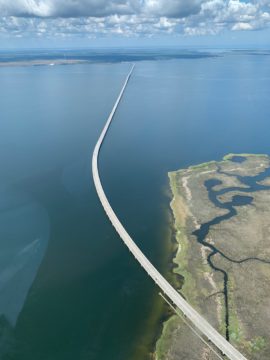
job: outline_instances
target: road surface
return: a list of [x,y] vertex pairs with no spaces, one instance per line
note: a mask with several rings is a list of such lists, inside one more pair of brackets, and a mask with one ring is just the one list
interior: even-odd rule
[[147,273],[155,282],[166,296],[175,304],[200,332],[204,334],[217,348],[231,360],[248,360],[236,349],[220,334],[190,305],[186,302],[179,292],[177,292],[159,272],[138,247],[129,235],[114,212],[105,194],[100,180],[98,168],[98,158],[100,149],[121,99],[134,69],[134,65],[133,65],[127,77],[119,95],[106,123],[98,140],[93,153],[92,162],[92,170],[95,187],[100,200],[106,213],[114,227],[128,248]]

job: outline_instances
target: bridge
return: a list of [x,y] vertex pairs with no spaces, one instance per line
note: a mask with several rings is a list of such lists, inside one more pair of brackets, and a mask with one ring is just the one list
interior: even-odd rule
[[107,198],[102,186],[99,174],[98,165],[98,160],[100,149],[114,116],[134,69],[134,65],[133,65],[125,80],[124,84],[104,127],[94,149],[92,160],[92,172],[94,182],[98,196],[105,211],[112,224],[123,241],[135,258],[159,287],[166,296],[205,337],[210,341],[230,360],[248,360],[234,347],[201,316],[181,295],[178,291],[173,288],[170,284],[153,265],[134,242],[114,212]]

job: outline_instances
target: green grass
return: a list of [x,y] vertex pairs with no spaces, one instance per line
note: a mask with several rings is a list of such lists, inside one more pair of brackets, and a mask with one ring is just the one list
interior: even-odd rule
[[177,242],[180,246],[180,250],[177,255],[174,261],[177,266],[174,270],[174,272],[184,277],[184,282],[181,291],[186,298],[187,298],[189,302],[195,305],[197,296],[196,283],[191,274],[188,270],[188,258],[189,244],[185,229],[183,228],[178,228],[176,234]]
[[216,164],[216,161],[211,161],[203,163],[196,165],[190,166],[189,169],[191,170],[195,170],[210,167],[208,166]]
[[[214,165],[218,162],[211,160],[213,161],[205,162],[200,164],[194,165],[189,166],[188,169],[181,169],[174,171],[168,173],[170,179],[171,181],[171,176],[177,175],[178,174],[180,175],[188,170],[197,170],[201,169],[206,168],[212,165]],[[171,185],[172,187],[172,182]]]
[[[180,275],[184,277],[184,282],[181,291],[184,295],[194,305],[196,302],[197,293],[195,280],[193,279],[192,275],[188,270],[188,263],[189,241],[186,232],[186,228],[177,223],[177,219],[174,219],[174,223],[176,234],[176,240],[179,247],[180,245],[180,251],[177,252],[174,263],[178,266],[174,268],[173,272]],[[170,183],[172,193],[175,198],[178,194],[177,185],[177,173],[169,173]]]
[[155,359],[158,360],[166,360],[168,357],[168,351],[169,351],[172,344],[172,340],[173,340],[176,329],[179,328],[179,323],[180,325],[181,321],[177,315],[173,315],[171,318],[164,323],[162,334],[157,343],[155,355],[156,355]]
[[259,336],[253,339],[253,340],[249,342],[250,348],[250,349],[252,353],[261,351],[265,349],[266,345],[266,340],[262,337]]
[[232,279],[230,278],[228,282],[229,305],[229,329],[230,339],[234,342],[239,344],[243,344],[244,340],[244,335],[238,317],[235,304],[232,295],[234,292],[235,285]]
[[[178,246],[180,245],[181,250],[177,254],[174,261],[177,266],[173,271],[175,273],[180,275],[184,277],[184,283],[182,287],[181,291],[187,298],[190,302],[194,303],[196,298],[196,285],[191,273],[187,271],[188,261],[188,254],[189,244],[185,228],[180,226],[180,224],[176,224],[176,220],[174,217],[174,225],[176,233],[176,239]],[[163,330],[161,336],[158,341],[156,345],[155,358],[157,360],[166,360],[168,357],[168,352],[172,346],[172,342],[175,336],[176,329],[178,330],[182,323],[182,320],[176,315],[172,315],[163,325]],[[170,181],[170,186],[172,193],[173,197],[178,196],[177,182],[177,178],[178,172],[172,172],[168,174]]]

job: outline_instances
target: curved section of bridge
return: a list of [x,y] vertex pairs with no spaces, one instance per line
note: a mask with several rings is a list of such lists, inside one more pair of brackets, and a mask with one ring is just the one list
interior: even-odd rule
[[191,306],[183,298],[168,282],[152,264],[134,242],[127,232],[114,212],[105,194],[100,180],[98,168],[98,158],[100,149],[110,125],[134,69],[134,65],[133,65],[127,77],[119,95],[106,123],[98,140],[93,153],[92,162],[92,170],[95,187],[100,200],[104,209],[112,224],[125,244],[150,277],[152,278],[162,291],[193,324],[198,330],[202,333],[225,355],[231,360],[248,360],[222,336]]

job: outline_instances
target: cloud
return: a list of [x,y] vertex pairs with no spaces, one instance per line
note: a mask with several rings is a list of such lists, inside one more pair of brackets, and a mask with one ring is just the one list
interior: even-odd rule
[[50,0],[46,0],[50,5],[50,16],[57,17],[76,17],[85,16],[98,17],[107,16],[115,14],[132,14],[134,11],[133,2],[122,0],[60,0],[56,1]]
[[234,31],[245,30],[252,30],[252,25],[248,23],[242,22],[238,22],[240,23],[237,23],[232,26],[232,30]]
[[242,31],[264,29],[270,25],[270,0],[252,0],[248,1],[234,0],[12,0],[0,0],[0,34],[19,36],[57,37],[55,36],[68,37],[72,36],[89,37],[106,36],[112,34],[116,36],[154,36],[158,34],[183,34],[187,36],[216,34],[225,30],[236,31]]
[[49,16],[50,14],[50,1],[28,0],[16,0],[12,1],[4,0],[0,0],[0,13],[2,17],[5,16],[20,16],[24,17],[31,16]]
[[98,17],[107,16],[116,14],[120,15],[129,14],[143,13],[153,16],[184,17],[199,12],[200,8],[201,0],[56,0],[58,1],[52,0],[0,0],[0,13],[4,16],[19,16],[24,17],[28,16],[37,17],[81,17],[79,16]]
[[201,11],[197,14],[184,19],[185,20],[184,33],[191,35],[196,35],[215,34],[220,32],[225,29],[234,31],[253,30],[263,29],[270,25],[270,7],[269,11],[265,11],[265,0],[260,0],[249,2],[245,2],[238,0],[230,0],[226,1],[222,0],[206,0],[201,6]]
[[65,1],[61,0],[56,1],[50,0],[15,0],[11,1],[7,0],[0,0],[0,12],[2,16],[32,17],[47,17],[60,16],[58,17],[67,16],[86,16],[91,14],[95,15],[99,13],[100,8],[105,15],[107,7],[102,0],[98,2],[99,1],[92,0],[88,1],[84,0],[79,1],[77,0],[74,1],[70,0]]
[[201,8],[202,0],[145,0],[143,6],[142,11],[150,15],[178,18],[186,17],[199,12]]

